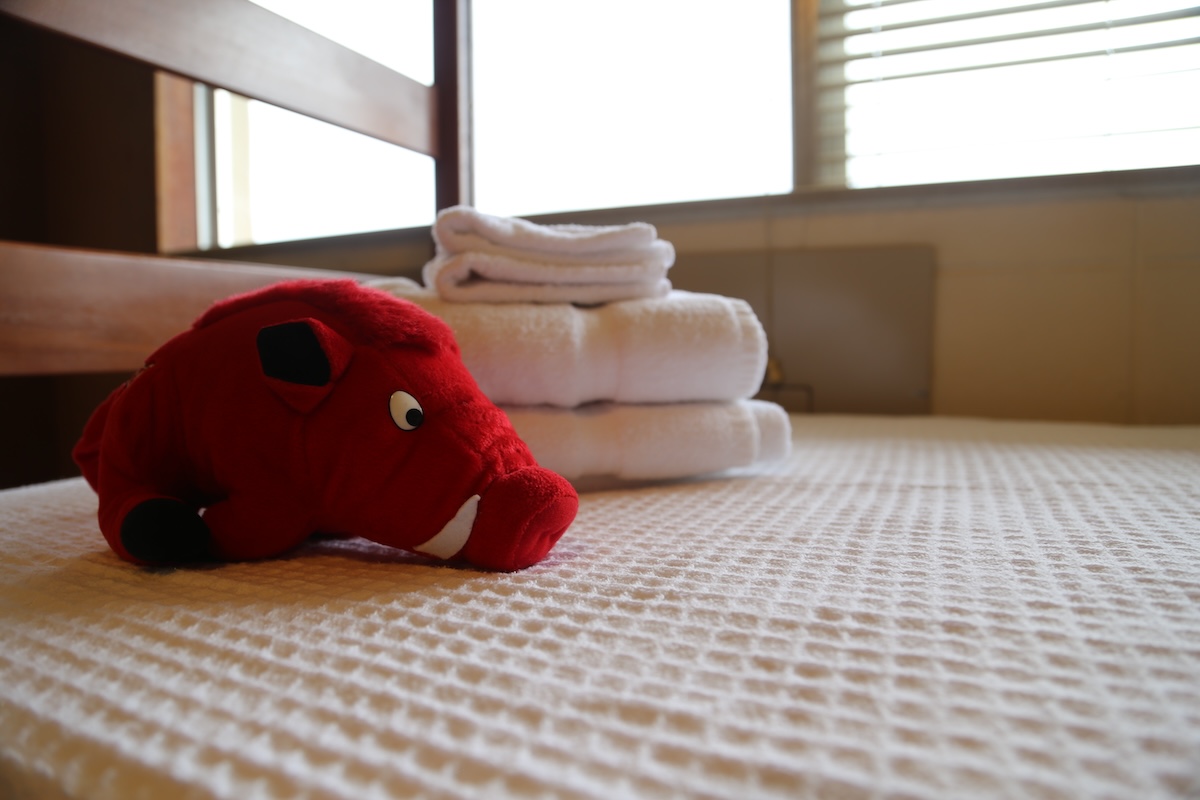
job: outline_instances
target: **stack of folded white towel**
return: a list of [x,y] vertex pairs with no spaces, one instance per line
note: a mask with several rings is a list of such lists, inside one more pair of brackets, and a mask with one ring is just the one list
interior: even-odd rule
[[791,446],[788,415],[776,404],[753,400],[766,368],[767,346],[764,330],[748,304],[739,299],[673,290],[666,276],[675,250],[646,223],[617,226],[540,225],[524,220],[491,216],[463,206],[441,211],[433,229],[437,255],[424,268],[425,287],[401,278],[375,280],[372,285],[413,301],[447,322],[454,331],[466,365],[486,395],[504,409],[540,464],[573,480],[596,476],[636,479],[676,478],[718,472],[783,457]]

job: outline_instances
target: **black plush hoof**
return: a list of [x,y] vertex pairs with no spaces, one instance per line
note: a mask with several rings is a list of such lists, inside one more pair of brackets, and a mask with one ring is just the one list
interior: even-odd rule
[[153,564],[177,564],[201,561],[211,558],[210,533],[207,526],[194,508],[176,500],[164,498],[143,501],[127,514],[121,526],[121,542],[127,552],[136,559]]

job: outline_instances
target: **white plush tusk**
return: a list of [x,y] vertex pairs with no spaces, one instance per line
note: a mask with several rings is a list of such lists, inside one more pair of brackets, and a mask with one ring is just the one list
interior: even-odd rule
[[439,533],[423,543],[412,547],[417,552],[443,559],[449,559],[458,553],[464,546],[470,535],[477,512],[480,495],[474,495],[467,499],[453,517]]

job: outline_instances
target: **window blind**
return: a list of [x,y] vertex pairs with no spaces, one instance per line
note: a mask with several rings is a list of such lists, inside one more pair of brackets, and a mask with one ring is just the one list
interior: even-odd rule
[[820,0],[817,12],[815,182],[823,186],[869,187],[1188,165],[1200,162],[1200,3],[1171,0]]

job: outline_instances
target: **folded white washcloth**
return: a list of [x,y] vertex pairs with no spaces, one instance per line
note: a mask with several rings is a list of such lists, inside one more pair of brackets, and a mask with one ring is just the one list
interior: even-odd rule
[[649,246],[658,239],[655,226],[642,222],[611,226],[562,225],[543,225],[519,218],[489,215],[467,206],[455,206],[439,211],[433,227],[433,237],[440,251],[451,253],[473,251],[527,254],[536,253],[568,256],[636,250]]
[[504,407],[519,436],[526,442],[539,464],[572,480],[603,476],[632,480],[680,478],[714,473],[780,459],[790,454],[791,430],[788,414],[777,404],[755,400],[745,400],[728,403],[696,403],[645,405],[597,404],[577,409]]
[[763,327],[748,303],[741,299],[675,290],[660,300],[630,300],[586,309],[567,304],[493,304],[448,302],[410,280],[394,278],[371,281],[367,284],[412,301],[447,322],[455,333],[465,364],[487,396],[498,404],[573,407],[596,401],[627,403],[669,403],[689,401],[726,401],[748,398],[758,391],[767,365],[767,340]]
[[423,267],[423,277],[426,285],[436,290],[443,299],[453,302],[504,303],[572,303],[592,305],[628,299],[662,297],[670,291],[672,284],[665,278],[666,266],[650,263],[617,263],[598,265],[547,264],[495,254],[471,252],[436,256]]
[[566,302],[594,304],[632,298],[664,296],[671,288],[666,276],[676,257],[672,244],[657,238],[655,227],[644,222],[618,226],[540,225],[522,219],[497,217],[460,206],[441,211],[432,229],[437,254],[422,268],[425,285],[452,302]]

